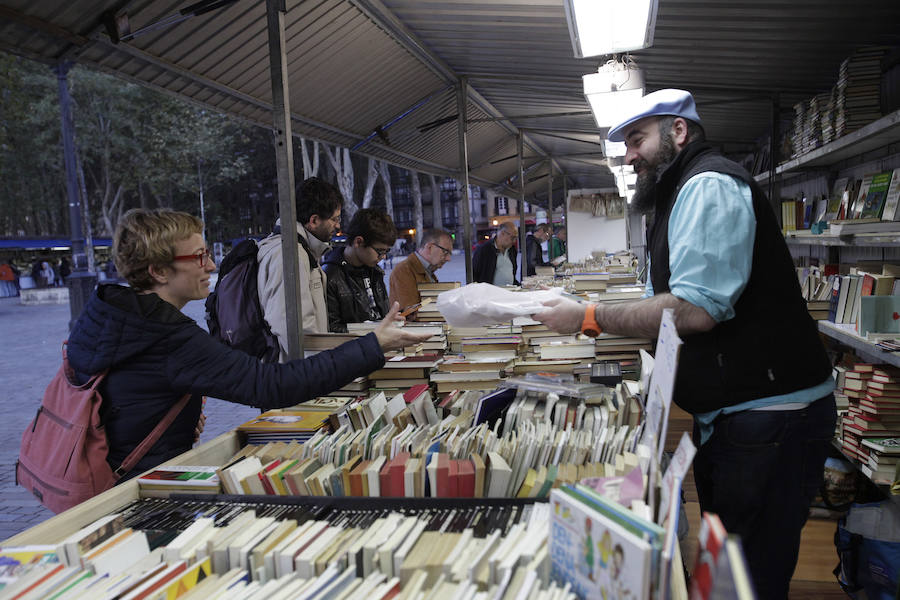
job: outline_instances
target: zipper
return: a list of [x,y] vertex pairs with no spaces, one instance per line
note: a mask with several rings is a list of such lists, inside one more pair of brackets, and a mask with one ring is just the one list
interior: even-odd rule
[[18,465],[39,484],[44,487],[48,490],[60,495],[66,496],[70,495],[70,492],[54,486],[48,484],[38,477],[29,469],[23,464],[19,460]]
[[40,410],[42,410],[45,415],[58,424],[63,427],[67,429],[72,429],[73,425],[61,417],[56,415],[42,406]]

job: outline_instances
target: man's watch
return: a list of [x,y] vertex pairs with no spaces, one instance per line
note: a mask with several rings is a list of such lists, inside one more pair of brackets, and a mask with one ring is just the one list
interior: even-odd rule
[[584,317],[581,328],[581,333],[589,337],[594,338],[601,334],[602,330],[596,320],[595,309],[597,305],[593,303],[589,303],[586,308]]

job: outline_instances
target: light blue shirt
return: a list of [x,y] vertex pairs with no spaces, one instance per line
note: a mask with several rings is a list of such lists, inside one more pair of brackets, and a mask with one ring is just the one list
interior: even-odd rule
[[506,251],[497,253],[496,263],[493,280],[493,285],[503,287],[501,286],[512,285],[514,282],[513,265],[508,253]]
[[[746,287],[751,273],[756,223],[750,187],[744,182],[727,175],[715,172],[703,172],[689,179],[678,194],[669,219],[668,236],[670,272],[669,288],[672,294],[705,310],[718,324],[735,317],[734,305]],[[819,385],[787,394],[758,399],[694,416],[701,428],[701,444],[706,442],[713,430],[713,421],[721,414],[728,414],[745,410],[772,410],[802,407],[834,391],[834,380],[830,377]],[[653,296],[652,281],[648,275],[644,297]]]

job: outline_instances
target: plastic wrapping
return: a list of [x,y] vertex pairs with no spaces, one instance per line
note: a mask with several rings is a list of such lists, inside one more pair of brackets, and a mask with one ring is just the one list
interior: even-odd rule
[[462,287],[442,292],[437,298],[437,307],[450,326],[463,327],[473,327],[507,323],[516,317],[531,315],[545,310],[543,302],[560,296],[562,290],[558,288],[546,290],[516,292],[485,283],[473,283]]

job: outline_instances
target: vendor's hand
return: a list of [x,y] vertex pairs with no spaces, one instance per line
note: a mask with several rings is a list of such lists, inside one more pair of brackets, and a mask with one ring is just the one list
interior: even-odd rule
[[551,330],[560,333],[574,333],[580,331],[584,318],[586,305],[566,298],[556,298],[542,302],[544,306],[548,307],[548,310],[534,314],[532,318],[544,324]]
[[194,442],[197,441],[204,430],[205,426],[206,418],[207,418],[204,412],[201,412],[199,419],[195,428],[194,438]]
[[398,327],[396,323],[406,321],[399,313],[400,311],[399,303],[394,302],[389,312],[375,329],[374,333],[380,345],[383,352],[398,350],[404,347],[420,343],[425,341],[432,335],[427,333],[415,333],[403,327]]

